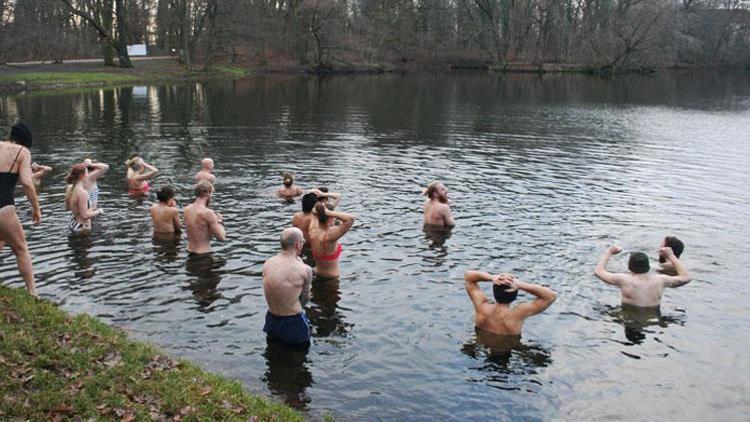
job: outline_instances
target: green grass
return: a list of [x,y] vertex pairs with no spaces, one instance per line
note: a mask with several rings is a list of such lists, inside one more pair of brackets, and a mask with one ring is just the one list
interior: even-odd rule
[[91,419],[150,420],[162,418],[173,420],[245,420],[255,416],[260,420],[291,421],[303,420],[301,415],[287,407],[250,394],[238,383],[207,373],[185,361],[172,359],[151,346],[128,339],[122,331],[108,326],[87,315],[69,316],[51,303],[34,300],[23,290],[0,287],[0,408],[0,420]]
[[100,83],[118,83],[135,82],[140,81],[138,77],[132,75],[102,72],[27,72],[14,74],[0,76],[0,83],[5,82],[15,82],[24,81],[28,84],[77,84]]
[[246,71],[243,69],[238,67],[228,66],[216,66],[211,69],[217,71],[227,74],[229,76],[238,78],[246,75]]

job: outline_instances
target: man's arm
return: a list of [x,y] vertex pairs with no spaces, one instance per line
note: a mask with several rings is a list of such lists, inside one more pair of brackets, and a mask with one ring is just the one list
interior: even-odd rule
[[180,218],[179,209],[175,208],[173,213],[172,222],[174,230],[176,233],[180,233],[181,231],[182,224]]
[[606,270],[609,258],[613,255],[619,254],[622,250],[619,246],[613,246],[608,248],[602,256],[595,270],[595,276],[607,283],[613,285],[617,286],[621,286],[622,282],[622,274],[612,273]]
[[41,220],[41,212],[35,187],[33,181],[33,176],[30,164],[31,158],[30,153],[27,148],[23,148],[20,154],[19,169],[19,180],[32,207],[32,221],[38,224]]
[[311,267],[307,265],[304,265],[305,269],[305,276],[304,281],[301,287],[302,287],[300,296],[300,300],[302,303],[304,305],[310,297],[310,293],[313,276],[313,272]]
[[443,219],[446,226],[453,227],[455,226],[455,222],[452,216],[452,214],[449,206],[445,204],[445,206],[442,210]]
[[466,291],[474,306],[477,311],[482,305],[489,303],[488,299],[478,284],[480,281],[492,281],[494,277],[490,274],[482,271],[471,270],[466,272],[464,278]]
[[514,313],[526,318],[540,313],[547,309],[557,298],[555,293],[551,289],[537,285],[518,281],[514,281],[512,284],[519,289],[527,292],[537,297],[533,302],[526,302],[520,304],[514,308]]
[[222,241],[226,241],[226,233],[221,221],[220,215],[212,211],[209,211],[206,218],[207,218],[208,225],[212,233],[217,240]]
[[341,199],[341,195],[340,193],[332,192],[323,192],[317,189],[312,189],[311,192],[315,193],[317,197],[327,198],[325,199],[331,198],[333,199],[333,203],[331,205],[334,210],[340,203]]
[[671,287],[676,288],[691,282],[691,276],[686,268],[674,254],[671,248],[665,247],[660,250],[665,256],[666,261],[672,265],[677,274],[676,276],[662,276],[665,287]]

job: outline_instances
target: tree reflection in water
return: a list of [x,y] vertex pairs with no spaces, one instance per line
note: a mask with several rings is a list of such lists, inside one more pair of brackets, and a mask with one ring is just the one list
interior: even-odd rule
[[475,328],[476,337],[462,346],[461,351],[468,356],[480,362],[479,366],[468,368],[482,373],[480,378],[469,379],[469,381],[482,382],[494,387],[502,389],[519,390],[523,384],[518,382],[517,377],[537,374],[540,369],[553,364],[549,350],[539,345],[523,341],[521,336],[511,336],[494,334]]

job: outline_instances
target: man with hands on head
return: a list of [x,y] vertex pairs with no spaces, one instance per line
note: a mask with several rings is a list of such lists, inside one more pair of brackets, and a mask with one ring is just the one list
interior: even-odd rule
[[340,203],[341,199],[341,194],[334,192],[329,192],[328,187],[320,187],[320,188],[310,190],[317,196],[317,201],[323,203],[327,208],[331,210],[335,210]]
[[[523,324],[526,318],[540,313],[547,309],[556,299],[556,295],[551,289],[537,285],[523,282],[508,274],[491,275],[485,271],[466,271],[465,278],[466,292],[475,306],[475,321],[476,327],[484,331],[500,335],[508,335],[517,336],[521,334]],[[509,306],[516,298],[519,290],[525,291],[537,297],[534,301],[521,303],[513,308]],[[490,302],[480,287],[478,282],[492,282],[495,303]]]
[[628,264],[629,273],[612,273],[606,270],[609,258],[623,251],[619,246],[612,246],[605,251],[596,268],[595,275],[604,282],[619,287],[621,291],[623,304],[639,307],[659,307],[664,287],[678,287],[692,281],[688,271],[675,255],[670,247],[661,247],[659,255],[664,257],[665,261],[673,267],[677,275],[650,274],[649,256],[642,252],[631,253]]

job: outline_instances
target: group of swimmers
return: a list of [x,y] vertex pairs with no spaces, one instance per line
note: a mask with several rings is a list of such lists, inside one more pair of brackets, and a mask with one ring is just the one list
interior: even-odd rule
[[[324,187],[307,191],[295,185],[293,175],[285,172],[282,187],[277,190],[277,195],[289,201],[301,196],[302,210],[292,216],[291,226],[282,230],[280,238],[281,251],[264,263],[262,272],[264,295],[268,306],[263,329],[269,340],[295,346],[309,346],[311,328],[303,309],[303,302],[308,298],[313,281],[323,283],[339,277],[339,260],[344,248],[339,240],[353,227],[356,218],[353,214],[335,211],[343,196]],[[556,294],[549,288],[521,281],[511,274],[469,270],[464,277],[466,291],[475,309],[475,324],[478,329],[491,334],[519,336],[526,318],[544,312],[556,299]],[[20,182],[31,204],[33,223],[39,223],[42,217],[34,184],[52,169],[32,163],[29,149],[32,143],[31,131],[20,122],[12,127],[8,141],[0,142],[0,170],[8,169],[0,173],[0,248],[8,243],[17,259],[18,267],[30,294],[37,296],[32,266],[23,230],[15,210],[13,194],[16,183]],[[690,275],[679,259],[685,245],[674,236],[667,236],[658,249],[660,265],[655,274],[651,272],[649,256],[642,252],[631,252],[627,273],[612,273],[607,270],[608,259],[622,251],[618,246],[608,247],[593,273],[604,282],[619,287],[623,304],[642,308],[659,307],[664,287],[679,287],[691,281]],[[194,201],[184,209],[184,224],[187,234],[187,251],[191,256],[211,253],[211,239],[222,241],[226,239],[222,215],[209,208],[216,179],[213,159],[206,158],[201,161],[201,169],[195,176]],[[97,179],[108,171],[108,165],[87,159],[73,166],[67,177],[66,205],[71,211],[70,230],[74,232],[90,230],[92,219],[104,212],[98,206]],[[183,225],[172,186],[162,186],[156,194],[158,200],[150,209],[155,237],[180,236]],[[451,229],[455,224],[451,211],[447,188],[440,182],[431,182],[424,191],[423,222],[426,227]],[[160,171],[139,157],[126,160],[128,191],[131,196],[144,197],[150,188],[148,181]],[[533,301],[511,306],[520,290],[535,296]],[[494,303],[490,301],[479,286],[480,282],[492,282]]]
[[[266,261],[263,267],[263,289],[268,306],[264,329],[270,339],[290,345],[308,346],[311,334],[310,324],[304,313],[302,302],[308,297],[314,273],[317,280],[322,277],[338,277],[338,261],[342,248],[338,240],[353,226],[355,216],[344,213],[334,213],[328,208],[339,204],[341,194],[332,194],[313,189],[302,197],[302,211],[294,215],[291,227],[284,229],[281,234],[281,252]],[[505,336],[520,336],[525,318],[544,312],[556,299],[556,295],[550,288],[524,282],[507,273],[493,274],[483,271],[469,270],[464,277],[466,291],[475,308],[475,325],[477,329],[490,334]],[[622,251],[615,245],[607,250],[596,268],[595,275],[605,282],[620,287],[623,304],[639,307],[659,307],[664,287],[678,287],[690,282],[690,275],[679,259],[685,245],[675,236],[667,236],[660,245],[659,254],[660,266],[655,274],[650,273],[649,257],[643,252],[632,252],[628,266],[630,273],[610,273],[606,268],[609,257]],[[441,182],[431,182],[423,192],[426,197],[423,207],[423,224],[430,228],[452,229],[456,225],[451,212],[447,189]],[[285,187],[279,190],[279,195],[296,195],[302,192],[292,189],[292,178],[285,179]],[[535,300],[510,306],[516,299],[520,290],[535,296]],[[492,282],[494,303],[490,301],[479,286],[479,282]],[[314,271],[303,259],[305,249],[310,249],[315,267]],[[333,218],[342,221],[338,226],[334,225]],[[335,204],[326,206],[332,198]]]

